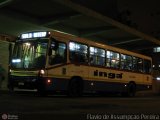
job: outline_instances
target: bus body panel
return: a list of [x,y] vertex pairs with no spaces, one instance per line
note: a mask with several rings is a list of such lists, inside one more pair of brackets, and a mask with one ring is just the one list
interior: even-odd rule
[[[140,73],[138,73],[140,74],[123,71],[112,70],[104,68],[100,68],[89,66],[83,66],[83,68],[81,64],[81,69],[78,69],[78,73],[77,70],[77,66],[76,66],[72,64],[68,64],[67,66],[60,67],[55,69],[48,72],[49,73],[51,73],[47,75],[52,78],[53,82],[53,86],[59,86],[60,88],[60,83],[61,84],[66,85],[63,89],[63,90],[67,90],[67,85],[71,79],[74,76],[78,76],[82,78],[84,82],[84,91],[117,91],[121,92],[126,90],[127,84],[132,81],[134,81],[137,86],[137,90],[144,90],[148,89],[148,85],[151,90],[152,81],[152,77],[149,75],[144,75]],[[89,69],[89,74],[82,74],[83,72],[81,71],[86,71],[86,69]],[[63,72],[63,68],[67,68],[66,71],[66,75],[63,75],[62,70]],[[61,90],[61,88],[57,89],[59,87],[56,87],[56,89],[57,90]],[[59,84],[59,85],[54,85],[55,83]],[[52,88],[54,91],[55,89],[54,87],[53,87]],[[143,79],[147,77],[147,81],[146,79]],[[59,82],[56,80],[59,79]],[[145,83],[144,85],[144,81],[146,81]],[[61,76],[60,74],[61,72]]]
[[[57,32],[51,32],[49,37],[47,37],[48,42],[47,43],[43,37],[43,42],[41,42],[41,38],[34,40],[33,46],[29,49],[28,42],[33,41],[32,39],[25,39],[25,42],[21,41],[22,47],[25,46],[25,55],[26,53],[30,54],[30,52],[26,52],[31,49],[33,53],[32,58],[34,58],[34,54],[40,55],[41,54],[40,50],[46,50],[42,55],[46,55],[45,65],[39,68],[37,66],[37,70],[31,70],[24,68],[17,70],[11,67],[10,77],[10,81],[14,83],[14,87],[26,88],[32,86],[34,86],[30,88],[37,88],[39,81],[43,83],[46,91],[68,91],[71,80],[76,77],[80,78],[83,82],[83,91],[102,91],[117,92],[121,92],[126,91],[129,84],[131,82],[135,84],[137,90],[142,90],[151,89],[152,82],[152,78],[151,73],[146,73],[139,71],[129,70],[125,70],[120,67],[116,68],[108,67],[106,63],[106,65],[93,65],[91,62],[91,47],[104,50],[105,52],[105,63],[107,58],[107,51],[113,52],[117,52],[119,55],[119,62],[122,61],[120,58],[123,54],[127,56],[127,55],[132,57],[140,58],[144,61],[145,60],[152,62],[152,60],[150,57],[129,51],[114,47],[95,42],[82,38],[77,37],[72,35],[65,34]],[[87,57],[88,61],[84,63],[79,62],[75,61],[73,62],[70,57],[71,53],[70,42],[74,43],[73,42],[87,46]],[[50,57],[49,52],[51,47],[53,47],[52,51],[56,52],[57,45],[61,45],[58,42],[64,43],[59,48],[59,52],[61,52],[65,44],[66,49],[65,53],[67,58],[65,62],[53,65],[52,66],[49,62]],[[40,74],[40,70],[44,70],[44,74]],[[73,49],[80,49],[77,46]],[[38,62],[33,62],[32,66],[35,64]],[[30,64],[26,64],[27,68]],[[24,61],[26,60],[28,59],[24,59]],[[37,45],[34,44],[37,43]],[[77,51],[80,52],[82,51]]]

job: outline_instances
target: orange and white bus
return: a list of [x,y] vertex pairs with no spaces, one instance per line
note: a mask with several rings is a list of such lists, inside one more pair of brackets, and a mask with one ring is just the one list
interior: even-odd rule
[[137,91],[143,90],[147,90],[152,88],[152,80],[151,71],[152,59],[149,57],[140,54],[99,43],[90,40],[67,34],[55,31],[51,32],[30,32],[21,34],[15,43],[14,49],[12,54],[12,58],[10,66],[9,83],[9,89],[13,91],[16,87],[24,89],[36,89],[40,94],[44,94],[48,92],[65,92],[72,96],[79,96],[84,93],[91,92],[110,92],[121,93],[130,96],[134,96]]

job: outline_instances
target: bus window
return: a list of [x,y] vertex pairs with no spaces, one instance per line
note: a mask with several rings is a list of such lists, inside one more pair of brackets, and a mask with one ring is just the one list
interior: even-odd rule
[[119,61],[120,57],[119,53],[111,51],[107,51],[106,54],[107,58],[106,59],[106,65],[107,67],[118,68],[120,67],[120,62]]
[[137,65],[138,58],[137,57],[133,57],[133,71],[138,71],[138,63]]
[[132,62],[132,56],[121,54],[121,69],[128,70],[132,70],[133,63]]
[[51,43],[51,47],[50,47],[52,51],[51,53],[52,53],[49,57],[49,64],[51,65],[58,64],[66,62],[66,47],[65,43],[58,42],[52,41]]
[[141,58],[133,57],[133,71],[138,72],[143,72],[143,60]]
[[143,59],[139,58],[138,59],[137,63],[138,65],[138,72],[143,72]]
[[[24,42],[19,42],[18,44],[18,41],[15,45],[13,53],[13,61],[11,65],[14,68],[20,68],[24,69],[22,68],[28,69],[39,68],[43,68],[45,67],[46,59],[46,53],[47,49],[48,41],[44,40],[39,41],[38,39],[38,41],[34,42],[36,41]],[[15,62],[15,60],[19,60],[19,62]]]
[[105,50],[103,49],[98,48],[94,47],[90,47],[90,62],[92,65],[96,65],[105,66]]
[[144,60],[144,72],[148,74],[151,73],[151,61],[147,60]]
[[69,57],[71,62],[82,63],[88,63],[88,56],[87,58],[88,54],[88,46],[83,44],[74,42],[70,42],[69,45],[69,53],[70,53]]

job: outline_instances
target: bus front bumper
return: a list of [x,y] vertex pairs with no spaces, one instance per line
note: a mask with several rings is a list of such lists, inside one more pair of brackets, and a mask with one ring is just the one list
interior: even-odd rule
[[10,76],[9,80],[9,84],[10,86],[15,88],[16,87],[20,89],[36,89],[37,87],[37,83],[38,77],[36,76]]

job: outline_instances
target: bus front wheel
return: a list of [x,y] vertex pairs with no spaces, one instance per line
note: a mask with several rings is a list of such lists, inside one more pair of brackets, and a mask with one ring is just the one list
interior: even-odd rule
[[37,83],[37,92],[38,96],[44,97],[47,96],[46,89],[45,91],[45,86],[43,82],[44,81],[39,80]]
[[13,93],[14,91],[14,85],[10,83],[7,85],[7,86],[10,93]]

